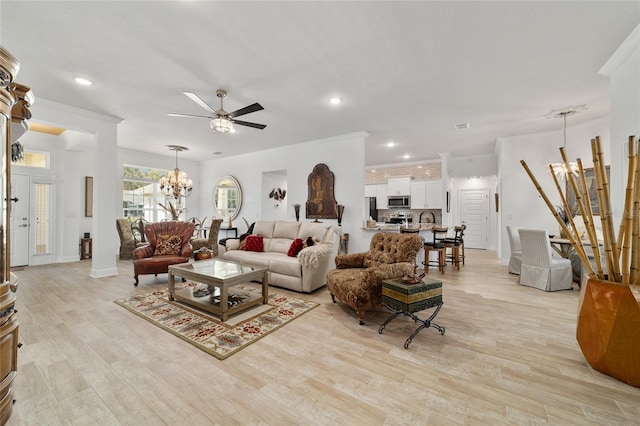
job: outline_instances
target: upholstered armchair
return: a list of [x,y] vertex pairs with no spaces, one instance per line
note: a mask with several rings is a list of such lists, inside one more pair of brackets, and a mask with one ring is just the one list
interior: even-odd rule
[[151,223],[144,227],[144,231],[149,244],[137,248],[133,251],[134,275],[135,281],[134,286],[138,285],[138,276],[144,274],[151,274],[168,273],[168,269],[169,265],[184,263],[188,262],[192,252],[192,247],[189,241],[193,234],[195,226],[193,223],[180,221],[165,221],[163,222]]
[[127,219],[116,219],[116,225],[120,240],[119,259],[124,260],[129,259],[133,259],[133,251],[136,247],[137,244],[131,229],[131,222]]
[[421,236],[414,234],[376,233],[371,240],[369,251],[362,253],[355,253],[336,256],[336,269],[329,271],[327,275],[327,285],[333,301],[339,300],[355,309],[360,323],[362,326],[365,311],[377,308],[382,305],[382,281],[414,273],[415,262],[418,251],[422,248],[424,241]]
[[219,253],[218,246],[218,238],[219,232],[223,219],[221,218],[217,219],[213,218],[209,229],[207,238],[195,238],[191,240],[191,243],[193,251],[194,252],[204,247],[206,247],[213,251],[212,256],[217,257]]

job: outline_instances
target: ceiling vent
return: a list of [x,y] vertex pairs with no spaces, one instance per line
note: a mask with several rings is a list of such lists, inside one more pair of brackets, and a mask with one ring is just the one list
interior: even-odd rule
[[468,129],[470,128],[470,124],[468,123],[460,123],[455,125],[455,129],[458,130]]

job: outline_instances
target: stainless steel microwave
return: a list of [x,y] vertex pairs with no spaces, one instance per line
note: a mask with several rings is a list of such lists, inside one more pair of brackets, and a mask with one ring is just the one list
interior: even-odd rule
[[389,196],[387,206],[388,204],[388,208],[410,208],[410,196]]

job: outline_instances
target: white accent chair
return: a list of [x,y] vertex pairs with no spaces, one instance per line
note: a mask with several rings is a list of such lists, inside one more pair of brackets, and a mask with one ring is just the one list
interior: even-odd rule
[[511,253],[508,266],[508,273],[515,274],[519,275],[521,271],[522,257],[522,251],[519,234],[518,233],[518,228],[514,228],[510,226],[506,227],[509,239]]
[[548,234],[546,230],[540,230],[518,229],[522,250],[522,262],[521,271],[519,279],[520,284],[537,288],[546,291],[570,290],[572,287],[572,266],[570,260],[553,256]]

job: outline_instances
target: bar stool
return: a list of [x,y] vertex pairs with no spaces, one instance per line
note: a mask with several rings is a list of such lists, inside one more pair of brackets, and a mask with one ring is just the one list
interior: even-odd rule
[[456,226],[454,229],[454,238],[446,237],[440,241],[445,244],[445,251],[450,248],[450,254],[446,254],[446,259],[450,259],[451,262],[459,271],[460,267],[460,261],[462,258],[460,251],[463,243],[462,239],[463,229],[461,226]]
[[[425,256],[424,260],[425,272],[428,273],[429,267],[432,266],[436,266],[442,274],[444,273],[446,249],[444,243],[440,241],[446,236],[448,229],[446,228],[439,228],[435,227],[432,229],[433,237],[433,242],[425,242],[424,247]],[[430,252],[438,252],[438,258],[437,263],[430,260]]]
[[[399,229],[400,233],[413,234],[419,234],[420,229],[419,225],[418,227],[406,227],[400,226]],[[416,274],[417,270],[417,261],[414,260],[414,274]]]

